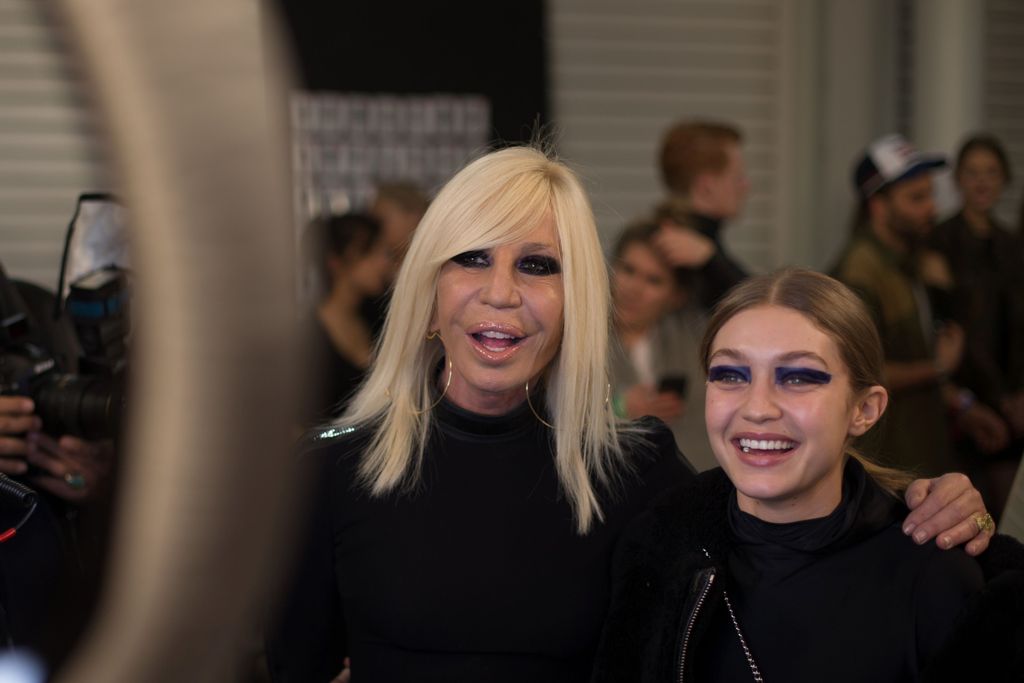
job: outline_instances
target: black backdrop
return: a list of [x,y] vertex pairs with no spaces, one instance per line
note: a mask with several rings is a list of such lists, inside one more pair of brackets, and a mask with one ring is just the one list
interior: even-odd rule
[[479,94],[491,100],[493,139],[507,142],[528,140],[536,124],[548,121],[547,59],[543,0],[421,0],[366,0],[350,2],[319,0],[276,0],[298,59],[302,85],[309,90],[373,93],[420,94],[430,93]]

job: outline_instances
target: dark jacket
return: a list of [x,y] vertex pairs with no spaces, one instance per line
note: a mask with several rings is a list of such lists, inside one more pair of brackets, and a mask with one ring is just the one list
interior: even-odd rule
[[309,501],[310,509],[284,599],[267,635],[267,659],[273,681],[332,681],[348,655],[353,679],[361,683],[438,682],[576,683],[588,680],[611,589],[611,558],[619,534],[662,492],[693,478],[692,471],[679,455],[670,432],[660,420],[644,420],[624,443],[632,472],[623,471],[613,490],[600,490],[603,519],[585,535],[578,534],[574,514],[555,469],[553,433],[526,403],[500,417],[477,415],[443,399],[432,410],[434,426],[425,450],[421,476],[415,491],[370,496],[359,482],[357,469],[372,430],[324,429],[305,450],[302,459],[315,486]]
[[972,390],[981,400],[998,411],[1001,399],[1012,393],[1024,391],[1024,242],[994,222],[990,234],[983,238],[974,234],[961,212],[935,227],[929,238],[929,244],[947,258],[954,280],[954,314],[965,330],[965,347],[963,359],[954,376],[956,383]]
[[655,209],[655,218],[660,222],[667,219],[683,227],[694,230],[712,241],[716,247],[712,256],[702,267],[694,269],[677,268],[680,279],[693,289],[700,306],[706,311],[710,311],[719,300],[733,287],[747,278],[748,273],[727,250],[721,239],[722,220],[694,212],[681,203],[670,200]]
[[[652,511],[636,522],[621,542],[616,554],[613,596],[591,683],[695,681],[694,656],[709,644],[708,635],[718,625],[717,637],[729,639],[746,680],[754,680],[726,608],[723,590],[735,597],[726,566],[733,544],[727,505],[736,491],[720,469],[701,474],[697,484],[668,493]],[[950,636],[918,680],[925,681],[1019,681],[1024,669],[1024,546],[1006,537],[996,537],[980,564],[990,580],[984,590],[968,603]],[[827,627],[860,628],[844,614],[836,614]],[[927,551],[905,539],[909,552]],[[856,647],[848,648],[850,662],[857,657]],[[828,671],[822,670],[820,680],[829,680]],[[771,681],[771,671],[761,671],[765,678]],[[889,614],[882,614],[878,621],[891,619]],[[751,643],[756,661],[757,643]],[[794,649],[807,645],[794,641]]]

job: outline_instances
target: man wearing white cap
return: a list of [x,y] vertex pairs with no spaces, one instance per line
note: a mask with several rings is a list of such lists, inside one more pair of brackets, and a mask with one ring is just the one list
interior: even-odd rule
[[[887,464],[924,473],[937,473],[955,469],[949,429],[950,419],[955,419],[959,427],[974,435],[999,436],[990,433],[995,427],[982,406],[949,382],[949,375],[958,367],[963,351],[963,330],[953,322],[937,325],[933,309],[936,298],[930,295],[923,275],[925,264],[924,242],[936,222],[931,171],[945,164],[944,158],[923,155],[900,135],[888,135],[871,144],[856,167],[853,179],[861,201],[862,218],[832,274],[855,290],[873,311],[886,355],[886,374],[891,403],[876,446],[869,449]],[[932,264],[937,256],[928,254]]]

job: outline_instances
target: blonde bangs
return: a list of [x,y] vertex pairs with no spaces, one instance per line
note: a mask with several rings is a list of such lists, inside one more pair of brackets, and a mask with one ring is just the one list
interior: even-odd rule
[[[393,289],[392,300],[368,377],[336,425],[373,428],[373,437],[360,462],[360,479],[375,496],[418,481],[430,427],[436,369],[444,351],[439,343],[426,341],[441,268],[455,255],[524,240],[549,214],[554,221],[561,263],[565,306],[561,349],[546,374],[548,411],[555,425],[555,465],[562,486],[574,510],[579,533],[586,533],[602,515],[594,483],[607,483],[623,460],[614,414],[608,401],[609,276],[589,200],[575,175],[567,167],[533,148],[508,148],[481,157],[464,168],[440,191],[417,227]],[[422,305],[425,293],[430,293],[431,306]]]

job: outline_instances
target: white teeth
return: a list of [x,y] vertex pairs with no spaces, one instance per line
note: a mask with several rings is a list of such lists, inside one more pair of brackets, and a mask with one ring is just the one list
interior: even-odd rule
[[786,450],[795,447],[795,443],[790,441],[782,440],[760,440],[743,438],[739,441],[741,449],[745,452],[749,452],[752,450],[766,451],[771,450]]
[[496,331],[488,330],[479,333],[481,336],[494,339],[513,339],[516,338],[512,335]]

